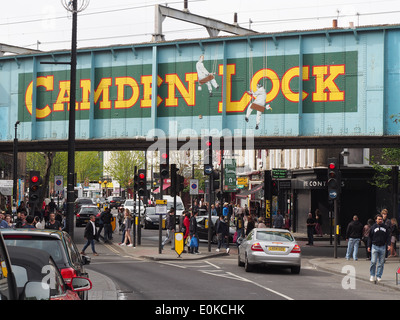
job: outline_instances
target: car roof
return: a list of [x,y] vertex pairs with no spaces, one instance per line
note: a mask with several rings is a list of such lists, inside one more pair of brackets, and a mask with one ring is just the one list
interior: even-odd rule
[[10,256],[11,264],[14,265],[23,266],[27,270],[28,276],[29,281],[42,281],[44,276],[42,272],[44,266],[48,265],[51,258],[51,255],[46,251],[34,248],[30,248],[13,246],[8,246],[7,249]]
[[27,228],[15,229],[8,228],[6,229],[2,229],[1,232],[4,236],[11,235],[17,235],[38,236],[43,236],[61,239],[64,235],[63,231],[48,229],[25,229]]

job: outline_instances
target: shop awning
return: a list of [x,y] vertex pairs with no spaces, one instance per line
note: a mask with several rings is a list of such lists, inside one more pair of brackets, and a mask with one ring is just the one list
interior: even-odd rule
[[[166,183],[167,184],[163,184],[163,191],[170,187],[170,184]],[[161,188],[158,188],[154,190],[153,193],[158,193],[161,191],[159,189]]]
[[255,193],[255,192],[259,191],[263,188],[263,184],[260,184],[254,187],[250,190],[246,190],[238,194],[236,194],[236,197],[242,197],[244,198],[250,195]]

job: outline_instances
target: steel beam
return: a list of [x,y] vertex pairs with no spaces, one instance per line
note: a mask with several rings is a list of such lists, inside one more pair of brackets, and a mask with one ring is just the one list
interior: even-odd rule
[[217,37],[220,31],[230,33],[236,35],[256,34],[257,32],[250,29],[245,28],[241,27],[236,24],[230,24],[214,19],[205,17],[190,13],[188,10],[183,11],[168,7],[160,5],[155,5],[155,32],[152,41],[155,42],[163,41],[166,39],[162,33],[162,23],[166,17],[168,17],[186,22],[192,23],[198,25],[204,26],[207,30],[210,36],[211,37]]

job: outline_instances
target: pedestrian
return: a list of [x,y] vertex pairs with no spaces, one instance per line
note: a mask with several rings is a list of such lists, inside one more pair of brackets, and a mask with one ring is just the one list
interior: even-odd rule
[[26,218],[26,223],[21,227],[23,228],[32,229],[36,229],[35,225],[36,223],[33,215],[28,215]]
[[5,219],[5,220],[7,223],[9,227],[10,228],[14,228],[15,226],[15,225],[12,220],[12,218],[10,214],[6,214]]
[[309,214],[308,212],[308,217],[306,221],[307,229],[308,244],[307,242],[306,245],[313,245],[313,237],[315,229],[315,224],[316,224],[311,212]]
[[218,221],[217,222],[216,226],[217,242],[217,247],[216,251],[219,252],[222,245],[223,243],[227,252],[225,253],[229,253],[229,228],[223,216],[220,216]]
[[185,229],[184,238],[184,243],[187,244],[187,240],[189,236],[190,221],[189,212],[186,212],[185,210],[184,214],[185,214],[184,218],[183,223]]
[[390,240],[391,236],[390,233],[390,229],[383,223],[383,219],[382,214],[378,214],[375,218],[375,224],[371,228],[369,236],[368,247],[369,252],[371,252],[370,278],[370,281],[381,281],[382,276],[384,267],[386,249],[390,249]]
[[171,243],[171,250],[174,250],[175,248],[175,240],[174,242],[176,224],[175,221],[175,210],[172,206],[166,218],[166,229],[167,227],[166,237],[163,242],[161,246],[162,250],[163,249],[165,244],[170,243]]
[[106,243],[111,242],[112,238],[112,229],[111,222],[113,218],[110,207],[109,209],[108,207],[102,214],[100,217],[100,220],[102,220],[104,229],[104,242]]
[[[382,209],[381,213],[383,220],[383,224],[387,226],[386,227],[390,230],[391,230],[391,221],[388,217],[388,210],[386,209]],[[389,253],[389,249],[387,249],[385,254],[385,258],[387,258]]]
[[284,222],[283,217],[281,214],[280,210],[278,208],[277,214],[276,218],[275,216],[273,227],[275,228],[279,228],[279,229],[283,227],[284,226]]
[[371,253],[372,252],[368,251],[368,243],[369,235],[371,227],[374,223],[374,220],[372,219],[368,219],[367,223],[363,228],[363,233],[362,240],[365,246],[366,252],[367,260],[371,260]]
[[250,234],[249,233],[255,228],[255,222],[252,216],[250,215],[248,215],[247,218],[246,234],[246,236]]
[[55,219],[56,215],[55,213],[50,213],[48,219],[48,220],[45,224],[45,229],[62,230],[62,226],[60,222],[59,221]]
[[399,234],[399,230],[397,220],[396,218],[392,218],[391,221],[391,240],[390,251],[390,255],[387,257],[395,257],[397,256],[396,249],[396,244]]
[[323,236],[322,227],[322,215],[319,209],[316,209],[315,214],[316,223],[315,227],[315,231],[317,236],[321,237]]
[[199,250],[198,252],[199,244],[199,240],[197,228],[197,221],[196,217],[198,216],[198,212],[193,212],[193,213],[190,219],[189,232],[191,240],[190,245],[189,253],[194,254],[200,254]]
[[263,217],[259,217],[261,218],[258,218],[258,223],[257,228],[266,228],[265,221]]
[[346,232],[346,239],[348,242],[347,251],[345,256],[346,260],[349,260],[351,255],[353,255],[353,260],[356,261],[358,260],[358,252],[359,244],[361,240],[363,230],[363,226],[359,220],[357,215],[354,215],[352,221],[348,224]]
[[212,204],[211,207],[211,215],[213,216],[217,216],[217,211],[214,204]]
[[7,228],[9,228],[9,225],[5,219],[5,215],[4,212],[1,212],[0,215],[0,229]]
[[229,209],[228,204],[226,201],[223,206],[222,214],[224,217],[228,217],[229,213]]
[[97,237],[97,229],[95,223],[95,219],[96,219],[95,215],[90,215],[90,219],[85,228],[84,234],[84,238],[88,239],[81,252],[82,255],[86,254],[85,253],[85,251],[88,246],[91,245],[91,248],[94,255],[97,256],[98,254],[95,249],[95,240]]
[[[133,220],[129,209],[125,208],[124,213],[124,223],[125,227],[124,236],[124,241],[119,245],[124,246],[134,247],[133,246],[133,244],[130,233],[131,232],[132,224]],[[129,241],[129,243],[127,246],[127,242]]]
[[239,246],[243,237],[244,233],[244,225],[243,214],[239,209],[238,212],[237,217],[235,221],[236,231],[236,239],[233,241],[235,242],[237,246]]

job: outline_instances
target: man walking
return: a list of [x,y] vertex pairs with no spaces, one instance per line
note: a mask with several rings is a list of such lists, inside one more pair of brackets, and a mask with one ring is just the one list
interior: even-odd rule
[[98,255],[95,249],[95,245],[94,241],[97,237],[97,229],[95,225],[95,219],[96,219],[95,215],[90,215],[90,220],[87,224],[85,228],[84,236],[87,240],[87,241],[82,250],[81,254],[85,254],[85,251],[88,246],[91,245],[92,251],[95,256],[97,256]]
[[358,260],[358,250],[360,241],[362,236],[363,226],[360,222],[359,222],[357,214],[353,216],[353,221],[348,224],[346,232],[346,238],[348,241],[348,243],[346,255],[346,260],[349,260],[351,255],[353,254],[353,260],[356,261]]
[[386,249],[390,247],[390,242],[391,234],[390,230],[383,222],[383,218],[381,214],[378,214],[375,219],[376,223],[371,227],[368,242],[368,252],[371,252],[370,278],[370,281],[380,281],[383,273],[385,258]]
[[162,245],[162,250],[164,247],[164,245],[170,242],[171,242],[171,250],[175,250],[175,229],[176,225],[175,220],[175,209],[172,207],[169,212],[169,213],[166,218],[166,224],[167,232],[166,237],[163,242]]

